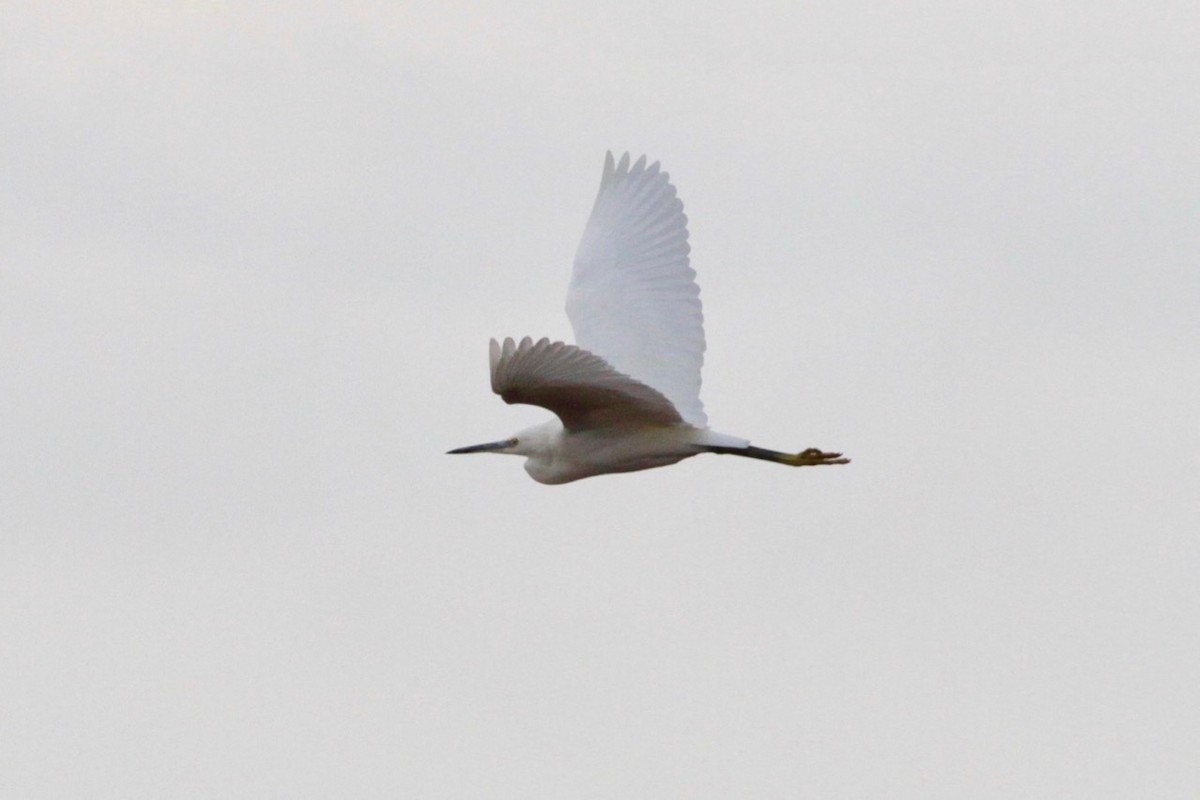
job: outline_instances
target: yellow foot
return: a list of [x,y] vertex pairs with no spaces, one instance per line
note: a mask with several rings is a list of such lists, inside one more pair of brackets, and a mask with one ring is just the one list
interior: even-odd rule
[[782,463],[794,466],[810,466],[844,464],[850,463],[850,459],[842,457],[842,453],[827,453],[815,448],[809,448],[797,454],[782,454],[778,460]]

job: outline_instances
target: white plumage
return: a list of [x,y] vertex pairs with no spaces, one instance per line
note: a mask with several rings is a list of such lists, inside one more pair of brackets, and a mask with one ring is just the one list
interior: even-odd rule
[[794,455],[751,446],[747,440],[710,431],[699,395],[705,343],[699,289],[689,262],[686,215],[667,174],[641,156],[632,166],[627,153],[616,163],[611,152],[606,157],[600,188],[575,258],[566,306],[578,345],[532,339],[491,341],[490,358],[492,389],[507,402],[538,405],[553,411],[557,418],[498,442],[456,449],[450,453],[496,452],[526,455],[526,472],[542,483],[562,483],[599,474],[633,471],[666,465],[703,452],[739,455],[795,466],[849,463],[839,454],[812,449]]
[[705,342],[700,291],[689,263],[687,219],[667,173],[660,171],[658,162],[647,168],[644,155],[631,168],[628,153],[615,166],[612,154],[608,152],[598,195],[578,248],[565,306],[578,346],[604,358],[616,369],[656,388],[673,403],[685,421],[700,428],[708,424],[699,395]]

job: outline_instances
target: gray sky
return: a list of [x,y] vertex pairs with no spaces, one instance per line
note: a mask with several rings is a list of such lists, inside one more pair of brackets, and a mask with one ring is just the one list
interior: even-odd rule
[[[500,4],[441,2],[247,5],[9,4],[0,14],[0,795],[7,797],[814,797],[831,798],[1194,797],[1200,782],[1200,146],[1200,8],[1193,2]],[[499,438],[545,417],[544,410],[506,406],[488,390],[487,341],[492,335],[571,337],[562,306],[571,261],[608,149],[648,153],[670,172],[687,207],[709,338],[703,398],[714,427],[777,449],[844,449],[853,465],[813,471],[707,456],[664,469],[546,488],[529,480],[517,458],[443,456],[447,448]]]

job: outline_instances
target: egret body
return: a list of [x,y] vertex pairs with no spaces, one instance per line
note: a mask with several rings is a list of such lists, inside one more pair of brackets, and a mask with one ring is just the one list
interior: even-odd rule
[[704,452],[742,456],[793,466],[844,464],[850,460],[812,447],[795,455],[751,446],[748,440],[709,430],[699,394],[705,341],[699,290],[688,257],[686,215],[667,174],[641,156],[632,166],[627,153],[616,163],[611,152],[606,157],[600,189],[575,257],[566,306],[578,345],[531,339],[490,341],[491,388],[507,402],[542,406],[558,416],[502,441],[450,450],[453,454],[491,452],[526,456],[525,469],[539,483],[558,484],[601,474],[634,471],[668,465]]

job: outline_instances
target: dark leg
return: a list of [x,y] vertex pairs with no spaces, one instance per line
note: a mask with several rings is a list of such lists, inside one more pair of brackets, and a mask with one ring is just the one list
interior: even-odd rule
[[812,466],[850,463],[850,459],[842,457],[842,453],[827,453],[815,448],[810,448],[797,454],[792,454],[751,446],[744,448],[728,447],[713,445],[706,445],[701,448],[707,452],[725,455],[734,455],[758,459],[793,466]]

